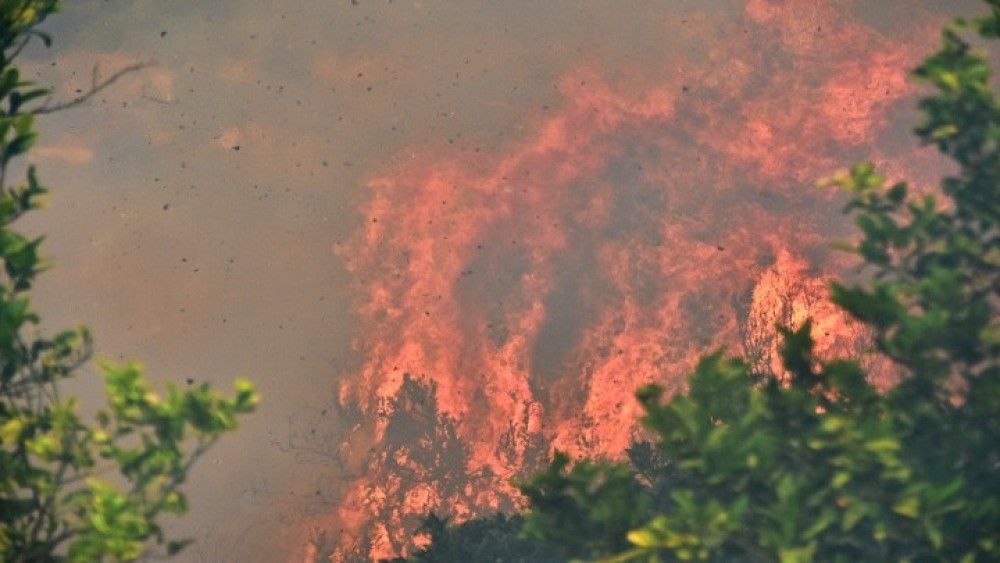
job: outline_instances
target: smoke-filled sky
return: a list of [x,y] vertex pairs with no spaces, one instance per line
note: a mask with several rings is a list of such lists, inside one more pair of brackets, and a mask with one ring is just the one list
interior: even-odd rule
[[[192,512],[175,528],[200,540],[181,560],[300,561],[310,528],[335,528],[346,514],[370,513],[342,501],[370,494],[360,474],[386,460],[364,455],[385,441],[378,411],[399,387],[403,371],[437,385],[439,408],[454,419],[469,449],[468,470],[514,471],[527,459],[521,439],[587,453],[610,453],[627,441],[631,407],[617,400],[661,370],[680,370],[698,349],[747,339],[750,316],[767,300],[761,281],[786,276],[790,294],[841,266],[824,251],[827,238],[846,234],[835,197],[812,188],[813,179],[861,158],[877,158],[895,174],[934,175],[933,161],[911,141],[913,91],[904,74],[933,44],[945,16],[974,13],[977,2],[757,0],[570,1],[314,0],[74,0],[47,24],[56,45],[27,53],[25,67],[64,99],[125,64],[147,61],[154,65],[126,77],[82,107],[43,118],[42,139],[33,156],[51,193],[49,209],[31,219],[56,267],[40,282],[36,301],[49,327],[85,323],[94,331],[100,357],[140,359],[156,381],[208,381],[224,387],[237,375],[254,379],[265,398],[260,410],[201,464],[190,482]],[[449,501],[438,491],[401,496],[422,506],[475,511],[475,500]],[[521,425],[501,429],[486,411]],[[100,387],[90,378],[79,389],[92,397]],[[362,413],[349,428],[344,408]],[[621,389],[621,396],[601,394],[600,385]]]

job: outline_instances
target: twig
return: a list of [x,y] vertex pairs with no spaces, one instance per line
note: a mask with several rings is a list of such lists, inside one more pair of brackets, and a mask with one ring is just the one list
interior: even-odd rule
[[106,79],[100,82],[97,81],[97,66],[94,67],[92,73],[92,86],[88,91],[67,102],[62,103],[51,106],[43,106],[30,112],[36,115],[53,113],[74,107],[85,102],[98,93],[111,85],[125,75],[152,66],[152,62],[143,62],[129,65],[119,70]]
[[19,55],[29,42],[31,38],[31,35],[26,35],[24,39],[19,45],[15,47],[13,52],[5,57],[8,61],[12,61]]

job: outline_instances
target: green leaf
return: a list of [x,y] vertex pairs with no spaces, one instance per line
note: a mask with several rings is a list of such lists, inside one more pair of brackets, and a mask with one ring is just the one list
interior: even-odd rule
[[808,563],[812,561],[816,550],[816,543],[811,543],[803,547],[779,549],[779,559],[781,563]]
[[893,505],[892,510],[898,514],[911,518],[916,518],[919,514],[920,501],[918,497],[912,496],[905,498]]
[[627,537],[628,541],[639,547],[657,547],[659,544],[659,538],[647,529],[641,529],[628,532]]

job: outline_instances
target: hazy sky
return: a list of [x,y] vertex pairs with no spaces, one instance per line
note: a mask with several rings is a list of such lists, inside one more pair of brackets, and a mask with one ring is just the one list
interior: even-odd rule
[[[223,387],[239,375],[258,383],[264,399],[260,411],[209,455],[191,478],[191,514],[176,528],[201,540],[182,560],[279,561],[292,552],[292,531],[311,515],[333,511],[342,476],[333,458],[342,429],[323,412],[335,402],[339,378],[357,369],[362,360],[351,352],[351,339],[358,336],[350,291],[353,281],[331,248],[350,237],[366,219],[357,211],[367,200],[366,181],[405,164],[414,154],[495,154],[533,133],[539,121],[565,103],[559,79],[585,65],[611,82],[639,90],[664,80],[674,61],[693,67],[709,64],[713,48],[743,16],[743,3],[735,0],[549,1],[337,0],[73,0],[45,26],[55,36],[55,47],[28,52],[24,65],[63,100],[89,85],[94,66],[102,77],[131,62],[150,61],[154,66],[127,77],[85,106],[41,119],[42,139],[34,154],[43,182],[52,188],[49,208],[31,219],[31,228],[47,234],[45,252],[56,268],[42,277],[35,299],[48,327],[85,323],[94,331],[100,357],[141,359],[156,381],[206,380]],[[893,41],[927,42],[949,1],[833,2],[839,15],[855,19]],[[790,2],[785,8],[810,16],[809,2]],[[92,379],[81,388],[93,394],[97,385]]]

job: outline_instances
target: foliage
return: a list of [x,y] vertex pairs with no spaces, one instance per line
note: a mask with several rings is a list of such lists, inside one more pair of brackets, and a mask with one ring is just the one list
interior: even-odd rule
[[534,511],[507,517],[503,513],[477,518],[453,525],[433,514],[427,516],[417,532],[426,535],[430,543],[408,558],[396,558],[393,563],[405,561],[443,562],[447,561],[548,562],[589,557],[624,549],[628,546],[626,534],[630,529],[641,524],[651,511],[684,476],[648,442],[636,442],[627,450],[631,467],[615,463],[582,461],[569,468],[569,459],[558,452],[548,467],[519,485],[534,505]]
[[[934,87],[934,93],[919,102],[925,118],[915,133],[955,162],[959,172],[944,179],[938,193],[919,195],[904,183],[890,185],[867,163],[826,181],[848,190],[847,208],[862,233],[859,242],[844,246],[864,260],[869,280],[859,285],[834,284],[831,299],[873,330],[878,350],[899,365],[905,376],[896,387],[880,395],[857,363],[844,359],[821,361],[814,356],[809,322],[797,330],[784,329],[783,361],[790,379],[758,379],[743,361],[716,353],[703,358],[690,380],[688,393],[664,401],[662,388],[647,385],[636,393],[645,411],[640,423],[655,437],[653,447],[639,443],[629,452],[633,467],[581,461],[571,467],[563,455],[521,487],[532,503],[523,533],[555,543],[568,554],[611,562],[677,560],[806,562],[815,560],[1000,561],[1000,341],[1000,103],[991,88],[988,62],[970,44],[971,31],[986,39],[1000,37],[1000,0],[987,0],[991,14],[975,21],[955,21],[944,30],[942,47],[913,72],[916,78]],[[645,523],[625,533],[626,549],[601,533],[638,519]],[[644,485],[638,492],[628,485],[637,479]]]
[[[42,238],[28,238],[12,228],[21,215],[39,207],[39,198],[45,193],[32,166],[23,185],[9,186],[7,180],[10,162],[28,152],[36,137],[32,122],[46,108],[36,105],[49,91],[23,79],[13,61],[28,42],[36,37],[48,45],[51,39],[35,27],[58,8],[57,0],[0,0],[0,256],[4,268],[0,278],[0,554],[4,561],[69,561],[132,560],[143,554],[149,541],[164,545],[168,555],[179,552],[190,540],[172,541],[165,537],[157,521],[163,513],[183,514],[188,506],[181,488],[191,466],[220,436],[237,428],[237,416],[251,411],[258,399],[250,382],[236,381],[236,393],[231,399],[214,394],[206,383],[186,392],[169,385],[165,397],[150,390],[137,364],[101,364],[109,404],[98,412],[94,424],[83,420],[77,399],[60,394],[60,382],[77,375],[91,356],[91,339],[86,329],[67,330],[48,338],[40,334],[38,316],[31,308],[29,292],[43,265],[38,252]],[[108,472],[108,481],[97,478]]]
[[[646,500],[638,481],[630,469],[620,464],[582,460],[569,468],[569,458],[564,454],[557,452],[549,466],[518,486],[534,508],[525,517],[524,533],[529,537],[545,540],[563,547],[570,557],[592,557],[602,553],[614,552],[627,546],[625,535],[631,529],[641,524]],[[575,541],[564,541],[571,538]]]
[[474,519],[455,526],[449,526],[448,521],[431,514],[424,521],[418,532],[427,534],[431,545],[417,551],[410,559],[395,559],[393,563],[407,561],[427,563],[448,563],[460,561],[471,561],[489,563],[547,563],[566,558],[558,547],[536,540],[520,537],[519,530],[524,526],[523,517],[519,515],[509,517],[499,513],[491,517]]

